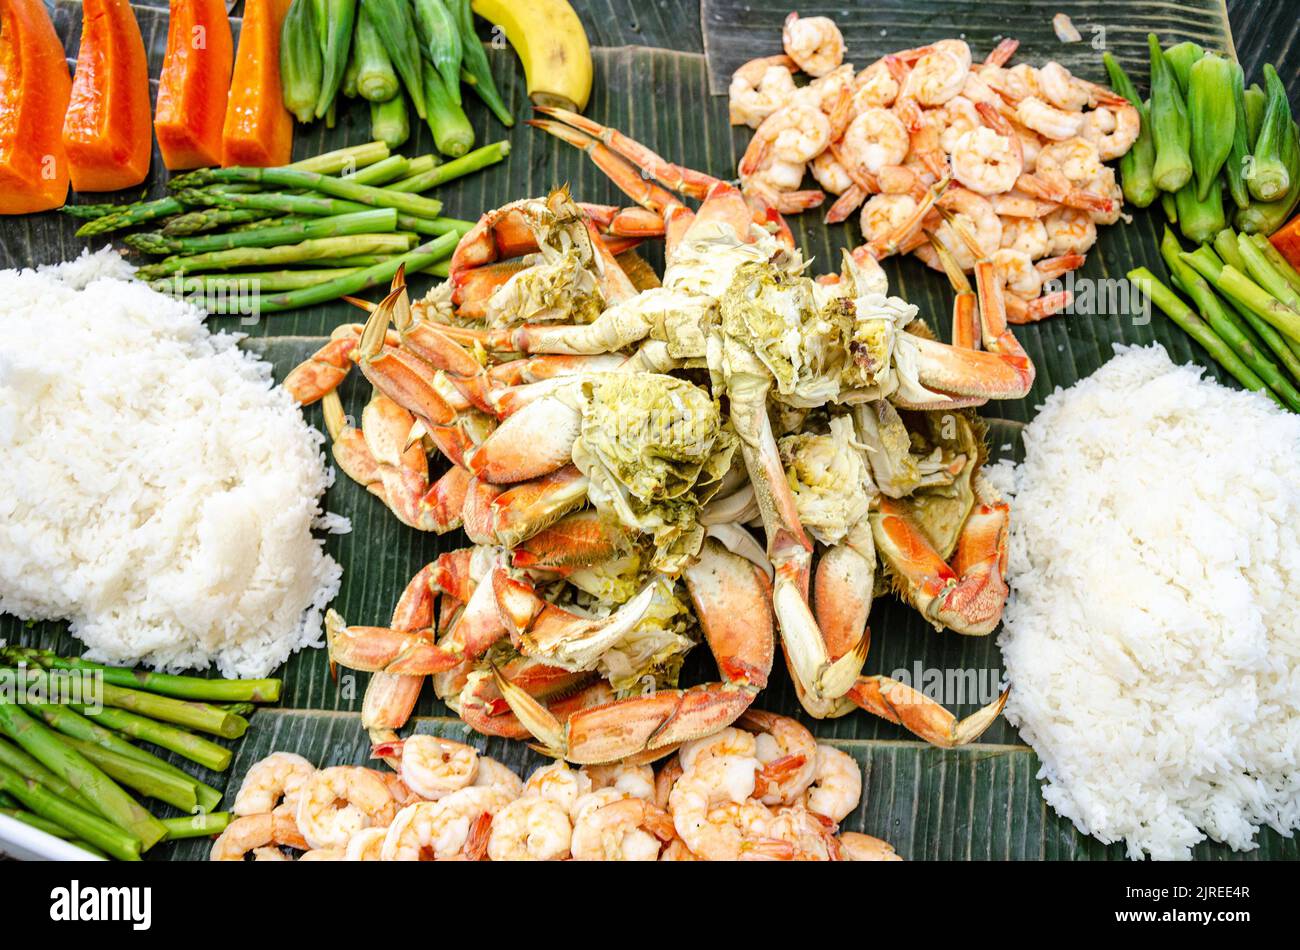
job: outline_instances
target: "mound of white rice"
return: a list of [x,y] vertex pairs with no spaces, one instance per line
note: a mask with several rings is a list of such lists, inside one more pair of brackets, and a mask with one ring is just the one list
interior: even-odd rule
[[0,609],[26,619],[65,618],[96,660],[174,669],[215,665],[226,676],[265,676],[297,649],[319,643],[321,610],[338,591],[341,570],[311,534],[329,478],[317,434],[284,391],[272,385],[270,367],[236,347],[237,336],[207,331],[200,311],[128,279],[131,270],[108,249],[41,272],[0,270]]
[[1239,850],[1251,849],[1261,823],[1287,834],[1300,825],[1300,437],[1300,420],[1257,394],[1234,391],[1202,378],[1197,368],[1175,366],[1161,347],[1125,348],[1093,376],[1051,396],[1025,434],[1027,457],[1006,486],[1014,496],[1009,570],[1012,593],[999,641],[1012,691],[1006,714],[1043,761],[1044,797],[1058,812],[1104,842],[1126,840],[1130,858],[1186,859],[1206,834]]

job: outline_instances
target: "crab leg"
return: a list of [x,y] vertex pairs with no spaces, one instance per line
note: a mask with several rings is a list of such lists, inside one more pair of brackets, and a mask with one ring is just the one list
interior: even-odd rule
[[946,627],[962,634],[982,636],[991,632],[999,623],[1009,590],[1003,577],[1006,563],[1009,508],[985,478],[975,478],[975,504],[962,529],[951,566],[944,561],[912,517],[907,502],[882,496],[878,508],[870,516],[876,547],[902,581],[906,599],[940,630]]
[[767,581],[761,570],[713,541],[707,541],[697,561],[685,570],[683,575],[723,681],[685,689],[668,690],[580,709],[563,721],[495,667],[493,673],[497,689],[523,725],[542,743],[548,754],[579,763],[605,763],[643,756],[658,757],[685,741],[710,734],[736,720],[766,684],[773,657],[773,633]]
[[960,721],[940,704],[907,685],[883,676],[860,677],[848,694],[853,703],[876,716],[903,726],[922,739],[940,748],[951,748],[967,744],[978,738],[1001,713],[1009,693],[1004,691],[998,699]]
[[[405,675],[380,671],[371,676],[364,695],[361,713],[362,727],[368,730],[372,743],[388,742],[396,739],[396,731],[408,721],[416,703],[424,681],[424,675]],[[394,609],[390,625],[395,629],[416,630],[431,626],[433,622],[435,596],[432,578],[436,564],[427,565],[411,579]]]
[[595,138],[614,152],[623,157],[645,173],[675,192],[703,200],[719,180],[711,176],[669,162],[642,144],[628,137],[619,131],[599,124],[584,116],[556,107],[536,106],[536,111],[558,120]]
[[350,669],[367,672],[386,672],[398,675],[417,676],[446,671],[460,663],[463,658],[459,652],[445,649],[435,644],[433,629],[405,630],[383,627],[347,626],[337,612],[330,610],[326,616],[325,628],[329,655],[332,662]]

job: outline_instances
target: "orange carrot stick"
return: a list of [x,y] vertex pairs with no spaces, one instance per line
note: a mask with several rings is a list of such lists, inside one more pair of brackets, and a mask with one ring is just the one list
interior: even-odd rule
[[221,142],[233,61],[233,39],[224,0],[171,0],[167,49],[160,80],[154,126],[165,164],[171,170],[185,169],[218,164],[221,157]]
[[58,130],[69,101],[71,83],[64,52],[42,0],[0,0],[0,214],[17,214],[53,209],[63,204],[68,193],[69,167]]
[[279,48],[282,23],[292,0],[246,0],[222,138],[222,164],[226,166],[278,166],[288,164],[291,158],[293,134],[293,118],[283,104],[279,71]]
[[64,120],[62,138],[68,158],[73,188],[77,191],[112,191],[140,185],[148,173],[152,149],[150,90],[145,50],[139,26],[128,0],[83,0],[82,36],[69,107]]

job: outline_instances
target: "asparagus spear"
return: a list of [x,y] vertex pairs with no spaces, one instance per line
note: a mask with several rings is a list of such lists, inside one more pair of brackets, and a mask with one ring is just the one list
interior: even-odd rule
[[1274,268],[1296,291],[1300,293],[1300,274],[1274,246],[1266,236],[1256,234],[1248,236],[1250,239]]
[[[184,294],[197,293],[242,292],[256,288],[256,293],[300,289],[350,274],[360,269],[356,267],[337,267],[333,268],[300,270],[294,269],[264,272],[250,272],[231,274],[186,275],[179,289]],[[177,289],[174,281],[164,280],[154,281],[154,289],[164,292],[171,292]]]
[[178,840],[199,837],[207,837],[219,834],[227,827],[231,819],[230,812],[212,812],[212,813],[161,819],[167,833],[164,840]]
[[405,265],[408,271],[416,272],[451,254],[459,240],[459,234],[450,232],[397,257],[341,278],[311,287],[260,297],[258,303],[259,312],[276,312],[310,306],[360,292],[370,287],[390,281],[400,266]]
[[103,665],[85,659],[60,657],[52,651],[21,647],[20,652],[6,651],[8,656],[39,663],[48,668],[67,670],[97,670],[106,682],[123,687],[141,689],[177,698],[223,702],[278,702],[281,692],[282,682],[279,678],[259,679],[209,679],[200,677],[182,676]]
[[[119,757],[135,761],[145,768],[163,773],[191,787],[200,810],[210,811],[220,802],[221,792],[201,782],[184,771],[147,751],[136,747],[119,735],[87,718],[66,706],[44,703],[26,703],[27,707],[35,711],[47,725],[71,739],[95,745]],[[99,765],[113,778],[121,779],[91,755],[86,756]]]
[[6,766],[0,765],[0,788],[17,799],[34,813],[67,829],[77,837],[121,860],[130,861],[139,860],[143,844],[139,837],[114,825],[95,814],[70,803],[33,780],[25,778]]
[[243,182],[305,189],[355,201],[373,207],[388,208],[423,217],[437,217],[441,210],[441,202],[413,194],[358,184],[354,181],[286,168],[254,168],[237,166],[228,168],[199,170],[176,177],[169,185],[174,189],[200,187],[215,182]]
[[1206,263],[1203,256],[1190,255],[1188,261],[1198,271],[1218,290],[1244,307],[1254,312],[1273,326],[1290,341],[1300,343],[1300,312],[1293,310],[1270,295],[1241,272],[1229,264],[1216,271]]
[[1188,263],[1218,289],[1223,297],[1254,329],[1267,346],[1283,363],[1296,379],[1300,381],[1300,343],[1286,338],[1267,320],[1244,301],[1222,291],[1219,285],[1225,261],[1218,258],[1208,246],[1203,246],[1187,256]]
[[1199,343],[1226,370],[1248,388],[1257,390],[1265,387],[1263,383],[1224,341],[1171,290],[1157,279],[1151,271],[1143,266],[1129,271],[1126,277],[1149,297],[1153,303]]
[[[90,802],[98,814],[137,837],[146,850],[163,837],[164,830],[160,824],[100,769],[60,739],[57,734],[30,716],[18,705],[0,697],[0,729],[32,756],[83,794]],[[12,794],[16,794],[12,788],[5,788]]]
[[74,836],[70,831],[55,823],[42,818],[34,813],[15,807],[0,807],[0,814],[14,819],[63,840],[71,840]]
[[[212,208],[201,211],[188,211],[165,220],[162,229],[162,234],[168,237],[181,237],[194,235],[236,225],[242,225],[265,220],[265,213],[250,209],[248,210],[233,208]],[[181,201],[193,204],[198,202],[188,202],[184,196]]]
[[397,182],[390,186],[389,190],[416,193],[423,192],[463,176],[483,169],[501,161],[510,154],[511,146],[508,140],[502,140],[481,147],[443,164]]
[[137,270],[136,276],[143,280],[151,280],[179,272],[195,272],[207,270],[223,270],[235,268],[276,266],[310,261],[314,262],[363,254],[403,253],[411,248],[411,238],[404,233],[397,232],[390,234],[376,234],[309,240],[297,244],[266,248],[239,248],[189,256],[170,257]]
[[276,246],[321,238],[390,232],[396,229],[397,213],[394,208],[376,208],[360,212],[319,218],[296,224],[274,226],[255,230],[181,238],[168,238],[158,233],[141,233],[130,235],[125,239],[128,246],[146,253],[161,255],[168,254],[197,254],[236,248]]
[[194,813],[199,807],[194,780],[183,779],[136,760],[123,756],[94,743],[66,736],[62,741],[69,747],[99,768],[113,780],[145,797],[153,798],[178,808],[187,813]]
[[1245,261],[1240,255],[1237,244],[1237,235],[1229,228],[1224,228],[1216,235],[1212,244],[1213,248],[1220,258],[1243,272],[1246,270]]
[[232,756],[231,750],[206,739],[171,725],[163,723],[117,708],[94,709],[81,705],[71,705],[73,710],[103,726],[119,731],[130,737],[159,746],[215,771],[223,771],[229,766]]
[[13,770],[25,778],[37,782],[54,794],[81,808],[89,810],[93,807],[89,799],[83,795],[75,788],[44,766],[39,761],[5,739],[0,738],[0,765]]

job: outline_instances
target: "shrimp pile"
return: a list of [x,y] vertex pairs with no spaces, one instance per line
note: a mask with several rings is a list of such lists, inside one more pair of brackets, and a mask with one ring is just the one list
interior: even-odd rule
[[[1141,119],[1135,106],[1105,87],[1074,76],[1058,63],[1009,65],[1019,41],[1005,39],[979,64],[965,41],[951,38],[884,56],[861,71],[843,61],[845,42],[832,19],[789,14],[782,34],[785,54],[752,60],[736,71],[729,86],[731,123],[756,129],[738,169],[743,189],[785,215],[823,206],[827,193],[836,197],[825,216],[827,223],[843,222],[857,211],[866,243],[878,256],[882,240],[916,212],[932,186],[943,192],[924,227],[908,245],[889,249],[914,253],[936,270],[953,260],[969,272],[979,255],[992,260],[1004,285],[1009,321],[1028,324],[1065,309],[1072,302],[1069,291],[1044,292],[1044,283],[1082,266],[1101,226],[1115,223],[1123,214],[1123,195],[1109,162],[1123,156],[1137,139]],[[800,71],[814,78],[803,86],[794,81]],[[803,188],[808,171],[820,188]]]
[[684,744],[656,772],[650,764],[587,765],[575,770],[561,760],[538,768],[524,781],[509,768],[468,745],[424,734],[375,746],[375,756],[397,764],[395,773],[356,766],[317,768],[297,754],[275,753],[250,768],[234,802],[235,819],[212,845],[212,861],[277,860],[416,861],[420,860],[645,861],[764,859],[793,860],[901,860],[888,843],[865,834],[840,831],[838,824],[857,809],[862,795],[862,770],[850,755],[818,741],[797,720],[752,709],[735,726]]

